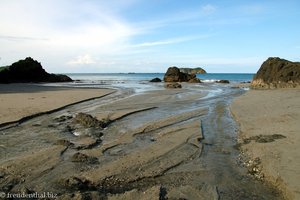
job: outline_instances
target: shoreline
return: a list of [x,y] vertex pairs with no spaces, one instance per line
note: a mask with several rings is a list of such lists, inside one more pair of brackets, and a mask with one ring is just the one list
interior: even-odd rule
[[300,127],[297,122],[300,117],[300,109],[299,105],[300,95],[300,89],[277,89],[275,90],[251,90],[240,96],[233,101],[230,107],[233,116],[239,125],[238,142],[242,156],[246,158],[246,165],[250,174],[259,179],[264,180],[278,188],[283,194],[286,199],[300,199],[300,188],[299,184],[300,172],[300,160],[298,154],[299,151],[300,137],[299,133]]
[[112,89],[100,88],[82,88],[59,86],[47,86],[36,84],[0,84],[0,117],[0,127],[8,125],[17,123],[21,123],[32,118],[45,114],[49,114],[60,110],[72,105],[99,98],[106,96],[115,92],[116,91]]

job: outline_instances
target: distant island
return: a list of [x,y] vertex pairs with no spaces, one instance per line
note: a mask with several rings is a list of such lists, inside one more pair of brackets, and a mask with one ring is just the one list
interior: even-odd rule
[[28,57],[23,60],[20,60],[16,62],[9,66],[0,67],[0,83],[18,83],[39,82],[69,82],[73,81],[71,78],[65,75],[57,74],[51,74],[45,71],[42,66],[39,62],[30,57]]
[[207,73],[203,68],[199,67],[195,68],[179,68],[181,72],[189,74],[205,74]]

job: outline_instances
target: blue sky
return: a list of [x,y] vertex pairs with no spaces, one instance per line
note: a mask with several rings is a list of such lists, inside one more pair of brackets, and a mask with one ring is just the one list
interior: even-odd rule
[[218,72],[255,73],[263,61],[270,57],[280,57],[294,61],[300,60],[300,28],[299,24],[300,14],[300,1],[294,0],[275,0],[271,1],[255,0],[250,1],[240,0],[197,1],[167,0],[70,0],[0,0],[0,66],[6,65],[29,56],[40,61],[47,71],[64,73],[70,72],[165,72],[169,66],[192,67],[203,67],[209,72],[213,73]]

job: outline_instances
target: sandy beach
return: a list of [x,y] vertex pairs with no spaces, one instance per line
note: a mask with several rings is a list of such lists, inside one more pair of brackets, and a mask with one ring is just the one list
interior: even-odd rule
[[73,105],[55,112],[36,117],[12,127],[5,127],[1,130],[0,179],[0,191],[15,193],[51,192],[63,199],[103,198],[108,199],[217,199],[281,199],[281,194],[274,188],[248,176],[246,170],[238,165],[236,159],[240,152],[235,148],[237,131],[235,122],[231,116],[229,106],[233,97],[243,93],[243,89],[233,88],[223,85],[205,85],[183,84],[183,89],[164,89],[163,85],[158,84],[158,90],[145,91],[133,94],[129,90],[123,89],[103,97]]
[[300,117],[300,89],[278,89],[274,90],[251,90],[242,96],[237,98],[234,102],[231,107],[232,112],[240,125],[239,141],[241,145],[241,149],[250,159],[259,161],[257,167],[257,175],[270,182],[279,188],[287,199],[300,199],[300,159],[299,155],[300,147],[300,125],[299,121]]
[[42,86],[35,84],[0,84],[0,124],[4,123],[18,120],[26,116],[32,115],[37,113],[49,111],[70,104],[89,99],[106,95],[114,91],[113,90],[107,89],[85,89],[65,87],[58,87]]

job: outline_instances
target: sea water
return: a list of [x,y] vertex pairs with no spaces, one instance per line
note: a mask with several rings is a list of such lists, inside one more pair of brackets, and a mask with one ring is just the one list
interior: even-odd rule
[[[118,83],[139,82],[149,81],[152,79],[157,77],[158,78],[163,79],[164,73],[71,73],[66,75],[70,76],[73,80],[88,81],[92,81],[100,83]],[[208,73],[206,74],[197,74],[197,78],[199,78],[204,82],[214,82],[218,80],[228,80],[235,83],[251,81],[254,75],[255,74],[237,73]]]
[[[149,81],[154,78],[159,78],[163,81],[164,73],[70,73],[65,75],[67,75],[76,81],[69,83],[58,83],[60,84],[52,83],[46,85],[52,85],[78,87],[86,87],[101,88],[105,87],[112,88],[128,88],[133,90],[136,92],[142,92],[152,90],[163,89],[163,83],[150,84]],[[231,84],[251,81],[254,75],[255,74],[225,73],[208,73],[206,74],[197,74],[197,78],[201,79],[201,81],[208,84],[213,83],[218,80],[229,80]],[[212,88],[212,92],[219,87],[217,86]],[[199,87],[207,87],[205,86],[199,85]]]

